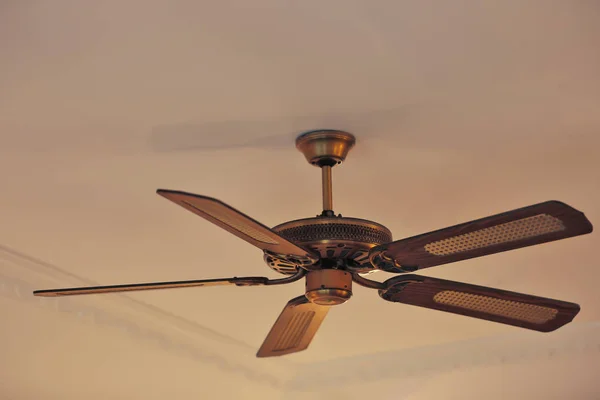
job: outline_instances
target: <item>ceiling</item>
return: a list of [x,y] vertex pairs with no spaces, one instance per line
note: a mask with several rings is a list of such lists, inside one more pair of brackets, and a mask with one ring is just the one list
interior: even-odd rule
[[597,289],[596,234],[426,270],[427,275],[577,302],[583,309],[572,324],[552,334],[540,334],[491,323],[382,302],[375,292],[356,287],[353,301],[333,310],[309,350],[282,359],[258,360],[253,356],[287,300],[302,293],[302,284],[263,288],[230,287],[163,291],[42,301],[30,295],[32,289],[91,284],[109,284],[253,275],[278,276],[263,264],[260,251],[154,194],[156,188],[179,189],[219,198],[268,225],[320,213],[320,174],[293,148],[293,134],[317,127],[351,130],[359,138],[346,163],[333,171],[335,212],[385,223],[397,239],[551,199],[561,200],[586,213],[593,224],[600,220],[599,157],[600,105],[600,4],[586,1],[302,1],[114,1],[94,2],[25,0],[0,3],[0,170],[3,192],[0,198],[0,305],[4,319],[0,345],[5,361],[0,369],[4,398],[189,398],[207,394],[214,398],[295,399],[311,392],[313,398],[360,398],[367,394],[397,399],[461,398],[596,398],[600,385],[590,372],[600,368],[600,300]]

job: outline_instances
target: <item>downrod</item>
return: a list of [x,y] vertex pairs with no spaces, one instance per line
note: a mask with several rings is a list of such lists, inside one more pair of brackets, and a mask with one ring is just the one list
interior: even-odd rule
[[334,216],[333,205],[332,182],[332,166],[328,165],[324,165],[321,167],[322,173],[322,189],[323,205],[323,209],[322,216]]
[[322,172],[322,183],[323,211],[321,216],[326,217],[331,217],[335,216],[333,209],[332,186],[332,175],[331,170],[334,166],[342,163],[350,150],[355,144],[356,140],[354,136],[350,133],[338,130],[330,129],[322,129],[305,132],[296,138],[296,146],[299,151],[303,153],[307,161],[312,165],[321,168]]

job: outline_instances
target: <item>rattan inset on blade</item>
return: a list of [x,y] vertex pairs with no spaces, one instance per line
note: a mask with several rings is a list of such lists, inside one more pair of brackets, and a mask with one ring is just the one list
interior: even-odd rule
[[411,272],[416,270],[530,246],[590,233],[593,229],[591,224],[584,214],[562,202],[550,201],[503,213],[417,236],[378,246],[370,251],[370,260],[375,266],[389,272]]
[[458,282],[414,275],[403,275],[384,281],[385,289],[379,291],[381,297],[388,301],[406,304],[453,313],[543,332],[553,331],[572,321],[580,309],[579,305],[572,303],[535,296]]

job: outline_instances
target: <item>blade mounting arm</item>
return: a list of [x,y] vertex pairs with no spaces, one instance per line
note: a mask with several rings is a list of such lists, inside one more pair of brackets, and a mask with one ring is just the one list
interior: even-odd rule
[[384,283],[368,279],[362,276],[357,273],[353,273],[352,276],[354,282],[361,286],[372,289],[383,290],[387,289],[387,287]]
[[116,285],[57,289],[38,290],[33,292],[34,296],[47,297],[69,296],[76,295],[129,292],[136,291],[196,287],[233,285],[240,286],[265,286],[286,284],[294,282],[302,278],[307,272],[300,268],[297,273],[291,276],[279,279],[269,279],[265,277],[240,277],[213,279],[164,282]]

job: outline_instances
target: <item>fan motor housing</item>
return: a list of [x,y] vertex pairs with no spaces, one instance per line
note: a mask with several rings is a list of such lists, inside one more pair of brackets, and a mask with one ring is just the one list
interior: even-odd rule
[[[333,217],[319,216],[286,222],[271,228],[280,235],[290,241],[318,253],[323,261],[327,261],[331,265],[341,261],[344,268],[352,272],[365,273],[375,269],[369,260],[369,250],[375,246],[392,241],[392,233],[384,226],[372,221],[362,219],[345,217]],[[264,258],[267,265],[276,271],[287,275],[296,273],[298,266],[291,261],[273,254],[265,254]],[[316,269],[321,268],[315,265]]]
[[307,299],[313,303],[324,306],[330,306],[342,304],[351,298],[352,294],[352,275],[347,271],[336,269],[324,269],[309,272],[306,276],[306,286],[305,295]]

